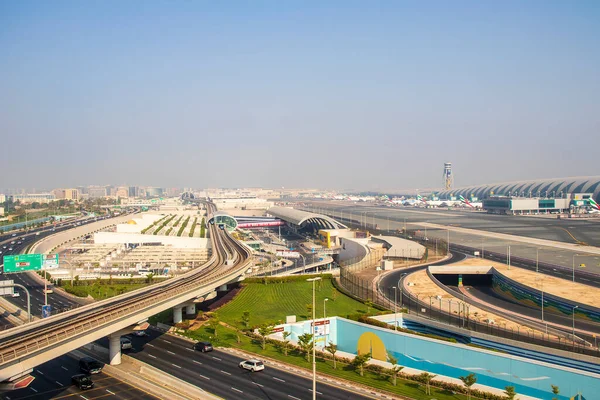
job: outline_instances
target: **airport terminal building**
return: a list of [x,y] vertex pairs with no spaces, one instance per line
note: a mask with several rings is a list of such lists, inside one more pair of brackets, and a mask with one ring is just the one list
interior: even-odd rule
[[479,199],[485,199],[495,195],[498,196],[539,198],[543,197],[560,198],[567,197],[567,194],[574,193],[592,193],[596,201],[600,200],[600,176],[593,176],[591,177],[582,177],[555,179],[533,180],[511,182],[505,183],[480,185],[440,191],[437,195],[441,198],[446,198],[462,196],[466,198],[470,198],[475,197]]

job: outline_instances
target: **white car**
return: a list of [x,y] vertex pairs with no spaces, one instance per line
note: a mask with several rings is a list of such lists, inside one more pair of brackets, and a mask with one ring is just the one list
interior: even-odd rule
[[247,360],[240,362],[239,366],[240,368],[249,370],[253,372],[261,371],[265,369],[263,362],[258,360],[256,360],[250,359],[252,360]]

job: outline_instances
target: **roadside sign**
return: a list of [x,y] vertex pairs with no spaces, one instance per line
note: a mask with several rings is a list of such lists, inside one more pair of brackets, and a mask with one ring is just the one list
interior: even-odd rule
[[60,255],[57,254],[53,255],[44,255],[43,258],[43,269],[52,269],[59,268],[59,256]]
[[37,271],[42,269],[43,259],[43,254],[23,254],[21,255],[8,255],[4,256],[4,273],[16,273],[28,271]]
[[4,280],[0,281],[0,295],[4,296],[5,295],[13,295],[14,293],[14,289],[13,284],[14,286],[14,281],[12,280]]
[[51,316],[51,305],[43,305],[42,308],[42,318],[46,318]]
[[293,258],[300,258],[300,254],[298,252],[286,251],[277,251],[276,254],[276,256],[280,257]]

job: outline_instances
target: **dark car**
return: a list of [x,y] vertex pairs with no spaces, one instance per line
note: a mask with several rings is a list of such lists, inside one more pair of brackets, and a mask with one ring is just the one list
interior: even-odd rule
[[86,390],[90,389],[94,387],[94,383],[89,376],[88,376],[84,374],[80,374],[72,376],[72,383],[82,390]]
[[101,372],[103,368],[104,364],[90,357],[85,357],[81,359],[80,358],[79,364],[80,370],[85,373],[90,374],[96,374]]
[[209,342],[198,342],[194,345],[194,349],[198,351],[205,352],[213,351],[213,347],[211,343]]

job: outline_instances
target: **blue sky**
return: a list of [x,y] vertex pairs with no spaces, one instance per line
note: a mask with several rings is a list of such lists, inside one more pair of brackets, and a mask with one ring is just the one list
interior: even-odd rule
[[368,189],[425,188],[441,186],[443,162],[453,162],[456,186],[510,180],[599,174],[597,156],[600,143],[600,1],[409,2],[397,1],[255,2],[143,1],[16,1],[0,3],[0,127],[2,133],[0,167],[3,187],[48,187],[103,183],[198,187],[215,186],[316,187]]

